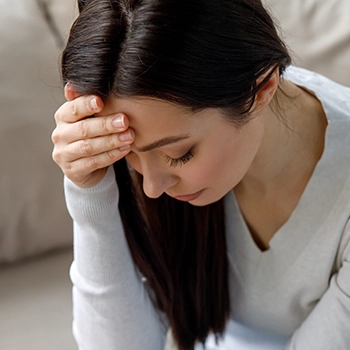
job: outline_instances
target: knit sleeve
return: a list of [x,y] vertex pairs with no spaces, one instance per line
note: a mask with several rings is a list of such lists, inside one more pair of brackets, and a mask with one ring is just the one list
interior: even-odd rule
[[105,178],[93,188],[83,189],[76,186],[69,179],[65,178],[65,194],[68,209],[74,223],[74,260],[71,267],[70,273],[73,284],[73,333],[79,348],[85,350],[113,350],[117,349],[130,350],[140,349],[147,350],[163,350],[165,341],[165,328],[151,302],[145,287],[132,261],[128,246],[125,238],[118,210],[118,188],[115,180],[113,167],[109,167]]
[[343,236],[340,249],[340,268],[331,278],[328,290],[324,294],[316,306],[299,328],[295,331],[285,350],[315,349],[320,350],[339,350],[348,349],[350,345],[350,225],[349,222]]

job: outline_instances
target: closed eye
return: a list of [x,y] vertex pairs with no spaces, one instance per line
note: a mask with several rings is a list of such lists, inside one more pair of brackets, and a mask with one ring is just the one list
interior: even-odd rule
[[165,158],[166,162],[170,163],[171,168],[172,167],[175,167],[179,165],[183,165],[190,161],[193,157],[194,155],[193,148],[191,148],[187,153],[182,156],[178,158],[173,158],[167,155],[165,155]]

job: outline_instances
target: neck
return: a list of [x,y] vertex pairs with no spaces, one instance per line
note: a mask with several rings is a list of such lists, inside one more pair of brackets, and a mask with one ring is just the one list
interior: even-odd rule
[[281,89],[277,91],[273,101],[265,109],[260,117],[264,118],[265,131],[261,146],[252,164],[247,173],[235,190],[254,193],[254,195],[265,195],[295,183],[307,183],[318,161],[322,155],[324,147],[324,138],[327,121],[320,102],[312,94],[288,81],[281,81]]

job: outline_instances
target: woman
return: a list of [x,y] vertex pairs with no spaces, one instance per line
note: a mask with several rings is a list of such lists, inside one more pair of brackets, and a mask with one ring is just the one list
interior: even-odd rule
[[53,157],[64,173],[67,205],[74,222],[75,255],[71,270],[74,287],[74,335],[81,349],[163,349],[166,330],[170,327],[179,349],[192,349],[213,333],[219,339],[229,322],[250,329],[258,340],[261,334],[288,349],[346,349],[350,341],[350,232],[349,223],[350,123],[349,90],[311,72],[290,66],[290,56],[277,34],[273,22],[259,0],[139,0],[90,0],[79,2],[80,15],[73,26],[62,59],[62,71],[67,101],[56,113],[57,127],[52,136],[55,147]]

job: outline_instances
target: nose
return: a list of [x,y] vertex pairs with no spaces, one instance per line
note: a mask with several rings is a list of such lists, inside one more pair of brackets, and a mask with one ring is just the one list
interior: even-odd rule
[[164,169],[158,168],[155,166],[151,166],[147,167],[143,167],[142,171],[143,177],[143,189],[145,194],[150,198],[157,198],[178,182],[178,177],[175,175]]

